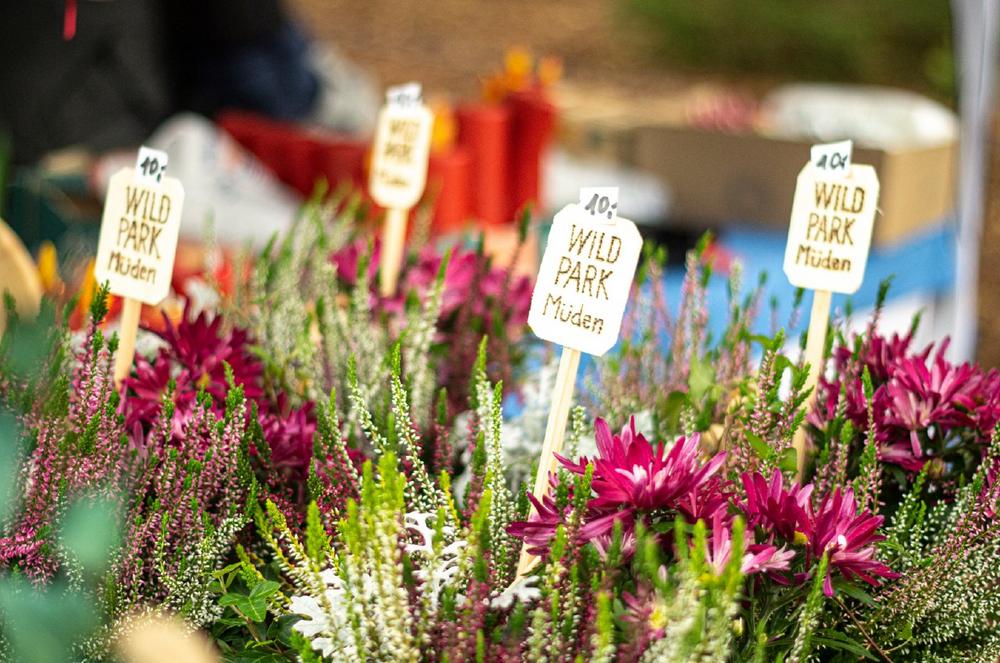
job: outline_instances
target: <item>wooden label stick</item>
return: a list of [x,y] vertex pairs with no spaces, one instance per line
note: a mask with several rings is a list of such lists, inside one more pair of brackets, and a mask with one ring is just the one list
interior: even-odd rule
[[[617,216],[617,188],[582,188],[580,203],[568,205],[555,215],[532,296],[529,323],[536,336],[563,346],[533,492],[540,501],[548,490],[550,473],[556,470],[555,454],[561,452],[582,351],[599,356],[607,352],[616,343],[642,246],[642,239],[633,223]],[[516,578],[526,575],[537,560],[522,547]]]
[[374,144],[369,183],[370,193],[375,202],[386,209],[380,263],[380,291],[383,296],[392,295],[395,291],[403,257],[409,211],[419,200],[425,189],[433,118],[432,112],[422,103],[420,85],[416,83],[391,88],[387,93],[387,103],[379,114]]
[[[851,141],[813,146],[811,159],[798,176],[783,267],[790,282],[795,286],[814,290],[804,361],[810,365],[805,388],[813,390],[806,403],[807,410],[813,406],[816,396],[815,391],[822,369],[832,292],[853,294],[863,282],[877,205],[879,186],[877,175],[871,166],[851,164]],[[803,424],[794,434],[793,445],[796,450],[798,479],[803,480],[807,455],[807,440]]]
[[184,197],[183,187],[177,179],[165,177],[167,154],[142,146],[134,169],[124,168],[113,175],[109,184],[103,215],[95,265],[95,278],[99,283],[108,282],[112,293],[124,298],[120,321],[119,345],[115,362],[114,378],[117,387],[127,375],[132,365],[142,303],[156,306],[169,294]]

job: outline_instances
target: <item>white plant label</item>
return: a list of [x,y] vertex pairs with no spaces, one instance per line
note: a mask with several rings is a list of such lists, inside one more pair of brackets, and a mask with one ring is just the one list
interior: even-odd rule
[[842,175],[846,175],[850,172],[853,148],[852,140],[846,140],[834,143],[818,144],[811,146],[811,162],[816,169]]
[[136,162],[135,171],[138,182],[156,185],[160,184],[166,172],[169,159],[167,153],[143,145],[139,150]]
[[845,177],[818,170],[811,162],[800,172],[797,181],[783,266],[785,274],[793,286],[850,294],[856,292],[862,283],[869,251],[879,192],[879,182],[874,168],[868,165],[852,165]]
[[393,104],[383,107],[379,114],[373,150],[370,175],[370,193],[375,202],[384,208],[409,209],[419,201],[425,188],[433,120],[433,115],[425,105],[418,103],[414,105]]
[[555,215],[533,293],[528,322],[535,334],[542,339],[597,356],[603,355],[616,344],[643,242],[634,222],[618,217],[611,223],[597,215],[593,215],[580,204],[569,204]]
[[393,106],[412,107],[422,104],[422,87],[420,83],[416,82],[411,82],[389,88],[386,93],[386,105]]
[[157,305],[166,297],[170,288],[184,197],[183,187],[176,178],[163,177],[159,185],[140,181],[135,169],[123,168],[113,175],[110,182],[104,208],[95,265],[95,277],[98,283],[109,282],[111,292],[120,296],[135,299],[149,305]]
[[613,222],[617,217],[618,207],[619,187],[582,187],[580,191],[580,205],[593,216],[607,222]]

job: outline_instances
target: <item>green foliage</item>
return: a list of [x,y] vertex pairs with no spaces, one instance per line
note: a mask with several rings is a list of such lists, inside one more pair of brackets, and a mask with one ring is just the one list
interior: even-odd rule
[[806,0],[770,0],[742,3],[708,0],[692,3],[681,0],[626,0],[625,7],[648,32],[665,64],[732,74],[753,74],[797,80],[823,80],[914,87],[947,101],[954,97],[954,67],[951,51],[952,34],[951,5],[943,0],[915,3],[902,0],[879,0],[872,2],[845,0],[835,3],[817,3]]

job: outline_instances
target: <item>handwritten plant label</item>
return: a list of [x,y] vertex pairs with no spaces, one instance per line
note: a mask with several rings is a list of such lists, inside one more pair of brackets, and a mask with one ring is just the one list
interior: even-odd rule
[[416,82],[411,82],[389,88],[386,93],[386,103],[390,106],[414,106],[422,103],[422,87],[420,83]]
[[851,139],[834,143],[818,144],[811,146],[810,161],[816,169],[844,175],[850,173],[853,145]]
[[433,119],[431,111],[419,101],[419,96],[413,101],[412,91],[401,90],[397,93],[390,92],[390,101],[380,112],[377,123],[370,174],[370,192],[376,203],[385,208],[409,209],[419,201],[425,188]]
[[135,169],[123,168],[113,175],[110,181],[103,214],[95,267],[95,277],[98,282],[108,281],[112,293],[151,305],[158,305],[169,293],[184,198],[183,186],[176,178],[163,177],[159,184],[140,180]]
[[528,322],[535,334],[541,338],[569,348],[599,356],[611,349],[617,341],[624,313],[642,246],[642,239],[634,223],[618,216],[611,223],[599,215],[593,215],[580,204],[569,204],[555,215],[533,293]]
[[856,292],[863,280],[871,239],[879,192],[879,182],[874,168],[867,165],[852,165],[846,175],[824,171],[809,162],[800,173],[797,180],[784,261],[784,270],[790,282],[797,287],[850,294]]
[[580,205],[593,216],[599,216],[605,221],[613,221],[617,216],[619,191],[619,187],[581,187],[580,192]]
[[146,146],[141,146],[136,161],[136,176],[140,182],[155,184],[160,184],[166,172],[168,163],[168,157],[167,153],[162,151],[153,149]]

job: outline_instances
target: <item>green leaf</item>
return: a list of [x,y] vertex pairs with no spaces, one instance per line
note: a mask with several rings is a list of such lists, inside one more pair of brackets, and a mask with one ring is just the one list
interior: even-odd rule
[[795,447],[791,447],[784,450],[778,463],[778,468],[784,472],[793,472],[797,470],[797,453]]
[[254,586],[250,594],[250,599],[259,598],[266,598],[271,596],[278,592],[280,588],[280,583],[268,580],[263,580]]
[[701,358],[697,358],[692,361],[688,380],[691,398],[696,402],[700,402],[703,397],[715,383],[715,371],[713,365],[707,360]]
[[228,593],[219,598],[218,602],[220,606],[230,606],[235,605],[241,600],[247,599],[248,597],[244,595],[236,593]]
[[73,503],[62,521],[60,534],[62,543],[80,563],[85,571],[97,575],[105,569],[112,551],[117,545],[119,537],[119,525],[116,515],[115,503],[110,500],[91,500],[84,498]]
[[265,618],[267,614],[267,607],[266,600],[262,598],[246,598],[236,603],[235,607],[247,617],[255,622],[262,622]]
[[865,646],[850,638],[842,633],[831,630],[824,630],[822,631],[817,631],[812,640],[815,645],[822,647],[849,652],[857,656],[870,660],[879,660]]
[[867,605],[875,605],[875,601],[873,597],[860,587],[840,577],[836,577],[833,581],[835,592],[842,592],[848,596]]
[[776,454],[775,450],[767,443],[758,436],[752,433],[748,432],[746,434],[747,439],[755,453],[763,460],[768,461],[773,460]]
[[287,658],[278,654],[273,652],[254,650],[245,650],[228,659],[234,663],[287,663]]

